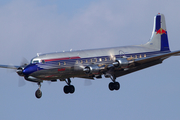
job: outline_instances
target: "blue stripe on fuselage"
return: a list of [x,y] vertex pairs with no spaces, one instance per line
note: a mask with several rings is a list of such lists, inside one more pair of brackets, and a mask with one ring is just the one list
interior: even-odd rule
[[[76,61],[78,60],[78,63],[80,63],[82,59],[83,63],[81,64],[85,65],[92,64],[90,63],[95,63],[99,64],[107,62],[108,63],[112,62],[112,59],[110,62],[109,58],[111,57],[109,56],[97,56],[97,57],[93,57],[83,58],[75,59],[63,60],[51,61],[44,63],[40,63],[36,65],[40,66],[38,68],[38,70],[45,69],[49,69],[60,68],[70,66],[74,66]],[[147,52],[139,53],[125,54],[126,57],[132,57],[130,56],[140,58],[140,56],[143,57],[148,57],[153,55],[163,53],[167,53],[171,51],[155,51],[153,52]],[[95,60],[94,59],[96,58],[97,60],[97,62],[91,62],[91,59]],[[121,56],[119,55],[113,55],[117,58],[118,58]],[[99,61],[99,60],[101,57],[102,61]],[[105,59],[106,58],[108,59],[106,62]],[[86,63],[86,60],[88,60],[88,63]],[[64,62],[66,62],[66,65],[64,65]],[[60,62],[60,66],[59,64]],[[77,63],[76,65],[78,65]]]

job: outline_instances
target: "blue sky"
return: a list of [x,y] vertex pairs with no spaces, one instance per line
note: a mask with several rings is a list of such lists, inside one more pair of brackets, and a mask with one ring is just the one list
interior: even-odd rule
[[[180,49],[179,45],[180,41],[179,30],[180,26],[179,1],[175,0],[167,2],[154,0],[131,0],[121,1],[115,0],[111,1],[107,0],[85,0],[68,1],[50,0],[39,0],[41,1],[29,0],[25,1],[21,0],[9,0],[5,2],[0,1],[0,60],[0,64],[10,64],[19,65],[23,57],[30,61],[38,53],[43,53],[67,50],[88,49],[119,46],[142,44],[146,43],[149,39],[152,32],[154,16],[159,12],[165,14],[170,47],[172,51]],[[72,78],[72,83],[76,88],[75,94],[69,95],[65,95],[62,90],[66,82],[56,82],[49,85],[46,81],[42,85],[42,89],[43,95],[41,99],[36,99],[34,94],[38,86],[29,82],[23,87],[18,87],[19,78],[16,73],[12,73],[5,69],[0,69],[0,74],[1,78],[0,83],[0,119],[6,120],[15,119],[39,120],[40,119],[46,120],[53,119],[74,119],[83,120],[102,119],[106,120],[113,119],[120,119],[127,120],[131,119],[144,120],[157,120],[161,119],[166,120],[172,119],[179,120],[180,116],[179,112],[180,110],[180,91],[179,70],[180,66],[179,61],[180,57],[171,57],[163,62],[163,64],[159,65],[121,77],[117,79],[121,84],[121,90],[112,92],[108,90],[108,86],[110,79],[102,78],[104,79],[92,81],[92,85],[88,86],[84,86],[84,79]]]

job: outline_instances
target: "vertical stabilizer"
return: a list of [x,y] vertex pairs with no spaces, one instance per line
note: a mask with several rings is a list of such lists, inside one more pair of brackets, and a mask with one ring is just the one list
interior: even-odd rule
[[149,42],[148,42],[143,46],[147,47],[162,51],[167,51],[171,50],[169,48],[168,38],[167,31],[166,27],[165,18],[163,14],[159,14],[155,16],[154,19],[154,25],[152,33],[152,35]]

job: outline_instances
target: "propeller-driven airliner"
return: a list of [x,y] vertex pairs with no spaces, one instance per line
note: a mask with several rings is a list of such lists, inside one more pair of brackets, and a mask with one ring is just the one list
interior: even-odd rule
[[85,50],[81,50],[64,52],[49,53],[45,54],[40,54],[35,57],[31,60],[29,64],[25,64],[18,66],[0,65],[1,69],[2,68],[16,69],[17,75],[24,77],[24,79],[28,81],[37,83],[39,87],[35,93],[36,98],[41,98],[42,94],[41,87],[41,83],[44,81],[50,81],[54,82],[58,80],[66,82],[67,85],[64,86],[63,90],[65,94],[74,93],[76,88],[72,85],[71,80],[73,78],[81,78],[90,80],[95,79],[100,79],[103,75],[106,78],[110,78],[111,82],[109,84],[109,88],[111,91],[120,89],[120,83],[116,81],[116,78],[142,69],[162,63],[162,61],[172,56],[179,56],[180,50],[171,52],[169,47],[167,31],[166,26],[165,19],[164,15],[159,13],[154,18],[154,24],[151,39],[145,44],[141,45],[127,46],[106,48]]

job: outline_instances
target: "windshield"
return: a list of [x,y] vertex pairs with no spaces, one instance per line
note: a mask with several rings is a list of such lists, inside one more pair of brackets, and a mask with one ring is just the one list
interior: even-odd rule
[[33,64],[40,63],[38,62],[40,61],[37,60],[33,61]]
[[31,62],[31,64],[36,64],[40,63],[40,59],[32,59]]

